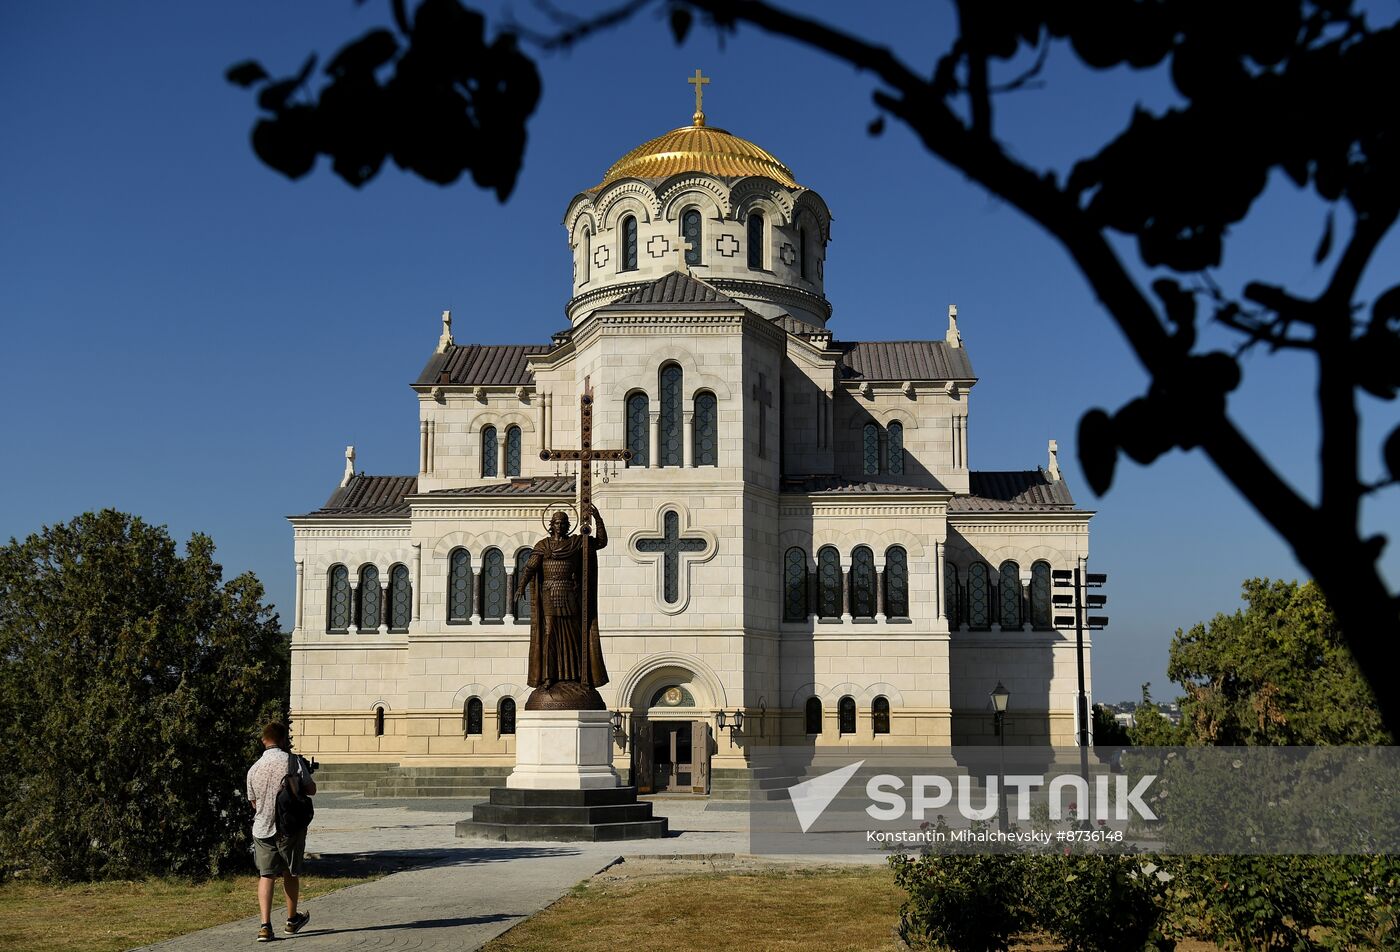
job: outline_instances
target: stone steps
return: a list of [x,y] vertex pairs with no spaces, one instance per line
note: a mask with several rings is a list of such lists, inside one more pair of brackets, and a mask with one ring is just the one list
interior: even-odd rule
[[455,830],[458,837],[504,841],[524,841],[539,840],[604,842],[662,837],[668,833],[668,819],[653,817],[653,803],[637,800],[636,788],[624,787],[570,790],[540,790],[497,787],[491,790],[489,803],[475,805],[471,818],[457,822]]

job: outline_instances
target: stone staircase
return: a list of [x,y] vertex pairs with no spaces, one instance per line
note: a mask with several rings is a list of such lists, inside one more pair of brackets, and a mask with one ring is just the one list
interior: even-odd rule
[[491,788],[504,786],[506,778],[513,768],[509,766],[404,766],[388,764],[326,764],[317,773],[316,779],[319,789],[334,792],[358,793],[367,798],[432,798],[489,799]]

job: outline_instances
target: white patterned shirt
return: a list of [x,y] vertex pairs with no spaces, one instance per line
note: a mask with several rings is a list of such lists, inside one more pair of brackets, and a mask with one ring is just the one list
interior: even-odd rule
[[[252,830],[253,836],[257,838],[268,839],[276,837],[275,816],[275,801],[284,777],[288,772],[288,753],[275,746],[264,750],[263,754],[248,771],[246,782],[247,797],[256,809]],[[304,761],[298,755],[297,766],[302,782],[307,785],[312,781]]]

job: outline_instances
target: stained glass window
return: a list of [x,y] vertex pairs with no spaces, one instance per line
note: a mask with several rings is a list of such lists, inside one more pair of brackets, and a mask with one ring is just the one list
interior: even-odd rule
[[990,625],[991,607],[989,570],[986,564],[981,562],[974,562],[968,569],[967,600],[968,622],[970,627],[976,629],[987,629]]
[[472,697],[465,703],[463,716],[464,724],[464,733],[469,736],[481,735],[483,731],[483,704],[479,697]]
[[883,696],[877,696],[872,703],[872,722],[873,734],[890,734],[890,705],[888,699]]
[[809,280],[808,245],[808,238],[806,228],[799,226],[798,230],[799,246],[798,254],[801,277],[805,280]]
[[483,619],[501,620],[505,615],[508,597],[505,588],[505,573],[503,556],[499,549],[491,548],[484,553],[482,562],[483,592],[482,615]]
[[891,422],[888,426],[886,432],[886,472],[895,475],[902,475],[904,470],[903,427],[900,422]]
[[851,613],[853,617],[874,617],[876,606],[875,583],[875,572],[873,554],[868,547],[859,546],[852,553],[851,580]]
[[472,584],[471,561],[469,553],[464,549],[459,548],[451,552],[448,585],[448,622],[467,622],[472,612]]
[[701,264],[702,257],[701,252],[701,215],[698,209],[690,208],[682,214],[682,234],[684,241],[689,244],[685,252],[685,260],[687,265],[692,266]]
[[893,546],[886,550],[884,579],[885,589],[885,613],[888,618],[909,618],[909,605],[908,586],[909,578],[906,552],[901,546]]
[[944,598],[950,628],[957,629],[962,622],[959,576],[957,568],[951,561],[945,561]]
[[516,703],[512,697],[503,697],[500,702],[498,711],[499,725],[499,734],[504,735],[514,735],[516,731]]
[[521,429],[517,426],[512,426],[507,429],[506,436],[506,476],[519,476],[521,472],[522,440]]
[[1001,565],[999,585],[1000,591],[1000,624],[1007,629],[1021,628],[1021,593],[1020,572],[1018,564],[1013,561],[1006,561]]
[[486,477],[494,477],[498,475],[497,468],[497,432],[495,427],[488,425],[481,430],[481,476]]
[[621,228],[622,253],[621,270],[625,271],[638,269],[638,226],[636,217],[630,215],[623,218]]
[[784,621],[801,622],[806,620],[808,613],[808,599],[807,590],[808,574],[807,557],[805,551],[799,547],[790,547],[785,554],[784,577]]
[[675,510],[667,510],[663,517],[663,535],[659,538],[644,538],[636,541],[638,551],[662,553],[663,597],[666,604],[676,604],[679,600],[679,581],[680,553],[704,551],[706,544],[702,538],[681,538],[679,532],[679,517]]
[[820,550],[818,558],[819,598],[819,615],[824,618],[839,618],[842,614],[842,573],[839,554],[835,547],[827,546]]
[[863,473],[867,475],[875,475],[879,473],[879,462],[880,450],[879,427],[874,423],[867,423],[863,428]]
[[839,733],[844,734],[854,734],[856,730],[856,705],[853,697],[848,695],[841,698],[838,704]]
[[1050,565],[1043,561],[1037,561],[1032,565],[1031,596],[1031,614],[1033,627],[1037,629],[1048,629],[1052,627],[1052,578]]
[[659,442],[660,466],[682,466],[683,458],[682,392],[683,371],[678,364],[668,364],[662,368],[660,376],[660,422]]
[[750,213],[747,219],[747,250],[748,268],[756,270],[762,270],[764,266],[765,236],[765,227],[764,216],[760,213]]
[[645,467],[649,465],[649,403],[647,395],[641,392],[637,392],[630,395],[627,400],[627,447],[633,454],[626,464],[630,467]]
[[328,630],[335,632],[345,632],[349,627],[352,611],[350,588],[347,568],[342,565],[336,565],[331,570],[329,578],[328,603]]
[[591,258],[591,231],[585,229],[582,236],[582,267],[578,270],[582,277],[582,283],[586,283],[590,280]]
[[412,614],[412,588],[408,568],[400,563],[391,568],[389,593],[390,609],[390,631],[406,632],[410,625]]
[[378,629],[382,616],[382,601],[378,569],[371,565],[367,565],[360,571],[358,591],[359,598],[357,627],[362,631],[374,631]]
[[810,734],[821,734],[823,729],[823,709],[821,700],[817,697],[813,696],[806,701],[805,710],[805,733]]
[[693,432],[694,445],[692,449],[693,461],[696,466],[718,466],[717,439],[717,398],[713,393],[706,391],[696,395],[694,403]]
[[518,621],[528,621],[531,616],[531,606],[532,583],[522,585],[523,571],[532,553],[531,548],[527,547],[518,550],[515,557],[514,582],[518,590],[514,615]]

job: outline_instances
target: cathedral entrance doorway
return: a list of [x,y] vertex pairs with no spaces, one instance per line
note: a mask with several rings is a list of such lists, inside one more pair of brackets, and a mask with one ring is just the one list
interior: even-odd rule
[[632,720],[631,763],[633,781],[641,794],[673,794],[707,795],[709,791],[710,756],[712,747],[709,722],[703,719],[683,720],[637,716]]
[[653,723],[652,735],[653,755],[653,787],[655,792],[690,792],[693,785],[693,764],[692,723],[687,721],[659,721]]

